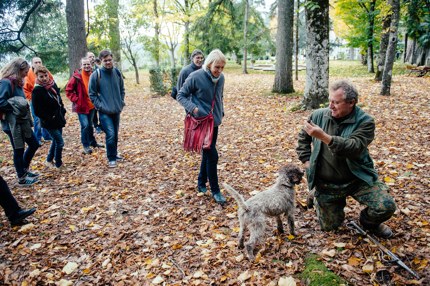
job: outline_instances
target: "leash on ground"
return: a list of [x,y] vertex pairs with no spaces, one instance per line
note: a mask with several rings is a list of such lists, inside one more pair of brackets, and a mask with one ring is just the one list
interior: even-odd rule
[[417,273],[412,270],[393,253],[384,246],[376,239],[370,235],[365,231],[361,228],[359,227],[355,221],[351,221],[346,224],[348,228],[353,230],[359,234],[365,236],[371,240],[381,251],[391,258],[391,259],[388,261],[392,263],[396,263],[400,266],[406,270],[411,274],[417,279],[420,279]]

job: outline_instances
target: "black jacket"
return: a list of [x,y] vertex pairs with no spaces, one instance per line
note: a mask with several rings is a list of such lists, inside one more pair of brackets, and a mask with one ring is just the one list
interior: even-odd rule
[[48,129],[59,129],[65,126],[66,123],[65,116],[66,111],[63,104],[58,87],[54,83],[54,88],[57,92],[57,94],[51,91],[49,93],[43,86],[36,85],[32,93],[32,102],[34,110],[35,115],[41,119],[41,127]]

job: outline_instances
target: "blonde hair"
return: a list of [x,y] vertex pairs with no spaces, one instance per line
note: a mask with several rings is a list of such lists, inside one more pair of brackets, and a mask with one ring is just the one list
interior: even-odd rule
[[37,76],[40,73],[44,73],[48,74],[49,72],[49,70],[44,66],[39,66],[35,68],[34,72]]
[[16,78],[20,78],[20,71],[24,70],[30,67],[30,66],[26,60],[22,58],[15,58],[3,67],[0,73],[0,78],[4,78],[12,76],[15,76]]
[[221,62],[225,64],[226,62],[226,58],[224,54],[218,49],[214,49],[216,50],[211,51],[209,55],[207,56],[203,65],[203,68],[206,70],[210,68],[212,64]]

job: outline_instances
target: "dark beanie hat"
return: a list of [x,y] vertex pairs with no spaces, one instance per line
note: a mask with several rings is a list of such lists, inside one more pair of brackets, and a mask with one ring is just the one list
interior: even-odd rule
[[190,57],[191,61],[196,55],[200,54],[203,55],[203,52],[201,50],[197,49],[195,49],[192,53]]

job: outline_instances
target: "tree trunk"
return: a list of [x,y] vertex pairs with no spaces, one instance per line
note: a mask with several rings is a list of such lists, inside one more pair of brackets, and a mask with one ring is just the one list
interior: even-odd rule
[[296,11],[296,23],[295,28],[296,26],[295,37],[295,79],[298,80],[298,65],[299,47],[299,30],[300,22],[299,18],[300,14],[300,0],[297,0]]
[[319,108],[321,104],[327,102],[328,98],[329,72],[329,0],[322,0],[317,2],[313,2],[314,6],[306,6],[307,47],[306,52],[306,75],[305,92],[303,102],[304,107],[307,109],[314,109]]
[[109,23],[108,25],[110,41],[110,48],[115,60],[116,66],[121,70],[121,45],[119,25],[119,19],[118,15],[119,7],[119,0],[107,0],[108,9]]
[[374,14],[375,10],[376,0],[372,0],[370,3],[370,7],[368,13],[368,21],[369,19],[367,35],[368,49],[368,62],[367,60],[368,68],[368,72],[370,73],[374,73],[374,44],[373,46],[374,38],[374,28],[375,16]]
[[278,25],[276,41],[276,70],[275,79],[272,91],[279,93],[294,93],[292,67],[292,58],[293,52],[291,48],[293,45],[293,34],[294,12],[294,0],[278,0]]
[[400,0],[390,0],[390,2],[392,13],[392,19],[391,23],[390,28],[389,42],[386,55],[385,64],[382,79],[382,83],[381,90],[380,94],[386,96],[390,95],[391,82],[392,78],[392,70],[396,55],[396,50],[398,39],[398,26],[400,15]]
[[157,0],[153,0],[153,6],[154,18],[156,19],[155,24],[154,30],[155,34],[154,39],[154,54],[153,52],[154,59],[156,63],[156,67],[159,67],[160,65],[160,28],[161,30],[160,26],[158,16],[159,18],[158,11]]
[[[186,60],[190,59],[191,54],[190,49],[190,24],[191,24],[189,20],[186,20],[185,25],[185,56]],[[190,1],[186,0],[184,2],[184,10],[188,12],[189,12],[190,8],[189,7],[189,2]],[[189,15],[188,15],[187,19],[191,18],[193,16]]]
[[247,74],[247,38],[248,26],[249,8],[249,2],[248,0],[244,0],[245,4],[244,23],[244,37],[243,56],[243,71],[242,69],[243,74]]
[[386,53],[388,45],[390,32],[389,28],[391,23],[391,14],[390,14],[386,16],[385,16],[383,20],[382,34],[381,35],[380,46],[378,60],[377,70],[375,76],[375,80],[377,81],[381,81],[385,63]]
[[66,14],[68,37],[68,48],[69,70],[69,75],[71,76],[75,70],[80,67],[80,61],[82,57],[84,57],[87,51],[86,35],[85,26],[85,15],[84,0],[66,0]]

